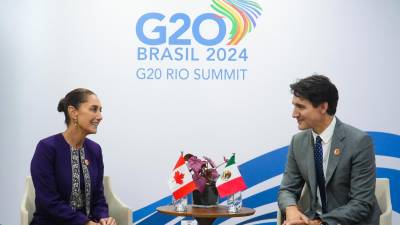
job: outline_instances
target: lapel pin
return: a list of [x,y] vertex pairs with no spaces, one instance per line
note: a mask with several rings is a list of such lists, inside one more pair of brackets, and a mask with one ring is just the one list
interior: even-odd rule
[[85,159],[84,162],[87,167],[89,164],[89,160]]
[[341,150],[338,148],[337,147],[334,151],[334,154],[335,156],[339,156],[341,154]]

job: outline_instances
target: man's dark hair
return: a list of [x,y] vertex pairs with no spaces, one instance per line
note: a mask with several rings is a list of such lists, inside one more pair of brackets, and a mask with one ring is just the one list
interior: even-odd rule
[[306,99],[311,102],[314,107],[318,107],[322,103],[327,102],[328,106],[327,113],[332,116],[335,115],[339,96],[338,95],[338,91],[335,85],[331,82],[329,78],[323,75],[314,75],[298,80],[297,82],[290,85],[291,91],[295,96]]

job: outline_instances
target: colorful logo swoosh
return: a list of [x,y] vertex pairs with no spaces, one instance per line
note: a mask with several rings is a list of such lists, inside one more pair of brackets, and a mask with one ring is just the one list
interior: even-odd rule
[[225,17],[230,20],[232,25],[230,33],[228,45],[236,45],[250,32],[256,27],[256,20],[261,14],[262,9],[260,5],[256,2],[248,0],[212,0],[211,8],[215,10],[221,17]]

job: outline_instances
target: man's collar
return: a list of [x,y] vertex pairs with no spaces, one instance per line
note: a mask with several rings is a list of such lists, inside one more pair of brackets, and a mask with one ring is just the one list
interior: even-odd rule
[[336,123],[336,115],[335,117],[334,115],[332,120],[326,129],[320,134],[319,135],[313,131],[312,130],[312,134],[315,142],[316,137],[319,136],[320,136],[324,144],[329,143],[332,138],[334,131]]

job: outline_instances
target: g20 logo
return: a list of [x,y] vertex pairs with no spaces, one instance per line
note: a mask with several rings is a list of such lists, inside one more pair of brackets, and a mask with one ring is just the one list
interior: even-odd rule
[[[226,25],[223,18],[227,18],[231,24],[229,34],[227,45],[236,45],[250,32],[256,28],[256,20],[261,14],[262,8],[255,0],[212,0],[211,7],[216,13],[204,13],[194,19],[193,24],[189,16],[184,13],[176,13],[169,18],[169,23],[176,23],[181,20],[183,23],[181,27],[174,32],[171,36],[167,37],[167,26],[155,26],[152,32],[156,33],[157,38],[152,38],[145,35],[144,30],[145,23],[150,20],[156,20],[162,22],[166,16],[160,13],[153,12],[145,14],[137,21],[136,28],[136,33],[138,37],[144,44],[151,45],[159,45],[163,44],[178,45],[190,45],[192,40],[181,38],[182,35],[190,29],[193,35],[194,40],[203,45],[210,46],[218,44],[224,39],[227,34]],[[200,24],[208,20],[215,22],[219,28],[216,36],[209,39],[205,38],[200,29]]]
[[[155,20],[161,22],[165,19],[165,15],[160,13],[152,12],[143,15],[139,19],[136,24],[136,33],[139,40],[145,44],[150,45],[160,45],[164,44],[175,45],[189,45],[193,44],[191,39],[184,38],[180,37],[186,32],[190,30],[192,34],[195,41],[202,45],[208,46],[212,46],[220,43],[225,38],[226,32],[226,25],[223,19],[212,13],[205,13],[198,16],[193,20],[193,23],[188,15],[184,13],[177,13],[172,15],[169,19],[169,23],[176,23],[182,21],[182,25],[168,37],[167,36],[167,26],[160,25],[156,25],[152,31],[156,37],[150,37],[146,36],[144,30],[146,23],[151,20]],[[215,23],[218,27],[218,32],[215,37],[207,38],[201,33],[200,26],[206,21],[211,21]]]

